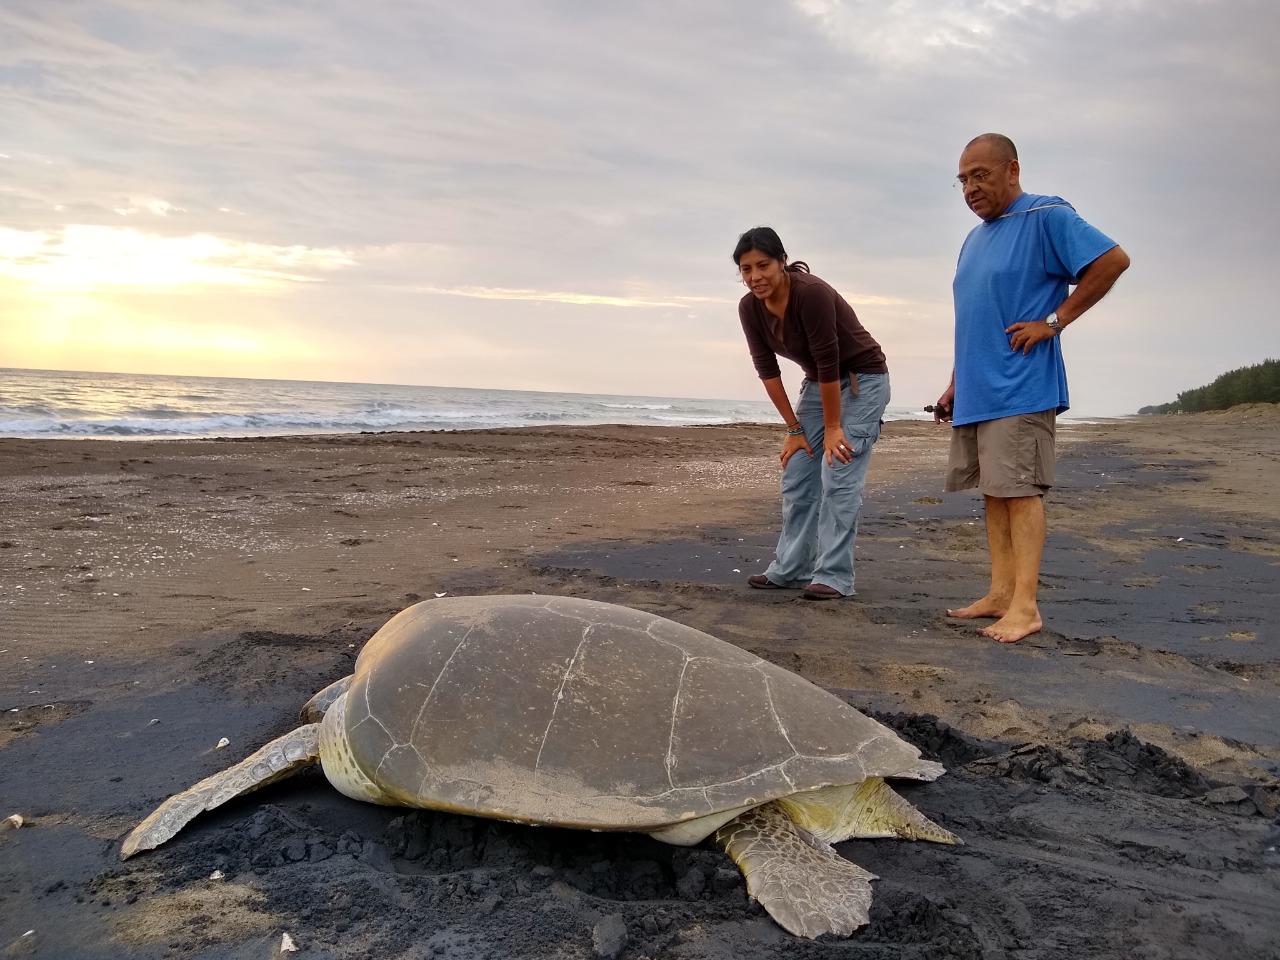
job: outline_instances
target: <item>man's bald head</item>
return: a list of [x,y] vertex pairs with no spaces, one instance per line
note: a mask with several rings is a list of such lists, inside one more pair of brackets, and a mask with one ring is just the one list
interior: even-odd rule
[[1000,162],[1018,160],[1018,156],[1016,146],[1010,138],[1004,135],[996,133],[984,133],[971,140],[965,147],[965,152],[976,146],[984,145],[994,152]]

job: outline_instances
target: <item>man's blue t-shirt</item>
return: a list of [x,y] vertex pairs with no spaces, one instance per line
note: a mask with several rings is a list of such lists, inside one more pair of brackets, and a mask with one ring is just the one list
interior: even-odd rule
[[1042,320],[1058,308],[1085,267],[1117,244],[1082,219],[1067,202],[1057,197],[1023,194],[996,220],[982,223],[972,230],[961,248],[953,288],[956,318],[954,426],[1052,409],[1062,414],[1069,406],[1066,373],[1058,337],[1035,344],[1029,354],[1011,348],[1006,328],[1016,322]]

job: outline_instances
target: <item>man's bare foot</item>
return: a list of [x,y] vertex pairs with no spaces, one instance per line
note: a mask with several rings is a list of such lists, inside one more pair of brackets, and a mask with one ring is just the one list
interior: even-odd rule
[[979,631],[983,635],[1004,643],[1013,643],[1042,630],[1043,624],[1037,611],[1029,615],[1021,615],[1013,612],[1009,612],[995,623]]
[[989,594],[965,607],[947,610],[947,616],[959,619],[971,619],[989,617],[999,618],[1005,616],[1008,610],[1008,602],[997,599]]

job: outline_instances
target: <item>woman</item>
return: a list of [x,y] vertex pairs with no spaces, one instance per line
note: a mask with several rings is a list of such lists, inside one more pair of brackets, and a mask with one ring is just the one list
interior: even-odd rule
[[[753,362],[768,395],[787,426],[781,450],[783,518],[775,558],[765,572],[748,578],[750,586],[762,589],[804,588],[803,597],[814,600],[834,599],[854,594],[854,546],[868,463],[889,398],[888,370],[882,349],[859,322],[853,309],[829,284],[812,275],[804,262],[791,263],[775,230],[757,226],[740,236],[733,255],[748,293],[739,303],[739,315]],[[796,362],[805,374],[794,408],[781,380],[778,355]]]

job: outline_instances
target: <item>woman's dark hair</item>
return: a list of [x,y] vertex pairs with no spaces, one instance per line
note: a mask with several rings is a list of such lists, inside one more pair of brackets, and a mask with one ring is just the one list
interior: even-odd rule
[[[733,259],[736,265],[740,265],[741,258],[752,250],[756,250],[782,262],[786,262],[787,255],[779,236],[773,228],[766,226],[757,226],[746,231],[739,238],[734,250]],[[810,272],[808,265],[801,260],[786,264],[786,270],[794,272]]]

